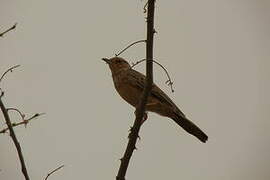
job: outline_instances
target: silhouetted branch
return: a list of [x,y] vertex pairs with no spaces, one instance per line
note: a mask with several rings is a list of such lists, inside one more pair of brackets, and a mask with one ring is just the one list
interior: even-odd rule
[[146,42],[146,40],[138,40],[140,41],[133,42],[133,43],[129,45],[118,53],[116,54],[115,55],[115,56],[119,56],[121,54],[129,48],[134,45],[138,43]]
[[118,173],[116,177],[116,180],[125,180],[125,177],[130,160],[134,150],[136,149],[136,144],[143,117],[145,113],[145,106],[147,102],[148,97],[151,91],[153,82],[153,47],[154,25],[154,16],[155,0],[148,0],[147,22],[147,34],[146,57],[147,61],[146,62],[146,84],[144,89],[142,95],[141,99],[136,109],[136,118],[135,120],[129,136],[129,141],[124,154],[123,158],[121,158],[121,162],[120,167]]
[[21,65],[16,65],[12,67],[5,71],[2,75],[0,79],[0,84],[6,74],[9,72],[11,72],[16,68],[20,66]]
[[7,111],[14,111],[17,112],[21,117],[23,121],[25,117],[25,114],[22,113],[19,109],[15,108],[7,108]]
[[57,171],[64,167],[64,165],[62,165],[57,168],[48,173],[45,179],[46,180],[48,179],[48,177]]
[[2,37],[7,33],[10,31],[15,29],[17,25],[17,23],[15,23],[12,27],[1,33],[0,32],[0,37]]
[[21,148],[15,133],[13,129],[13,127],[7,110],[4,105],[2,101],[2,98],[0,98],[0,107],[3,113],[4,117],[4,118],[8,127],[10,134],[11,137],[17,150],[18,155],[20,160],[21,165],[21,169],[24,176],[26,180],[30,180],[25,163],[24,158],[22,153]]
[[[164,83],[167,84],[169,86],[170,86],[172,92],[174,92],[173,85],[172,87],[173,83],[171,79],[168,72],[164,66],[158,62],[154,60],[152,60],[152,61],[160,66],[165,72],[168,78],[168,80]],[[133,62],[131,67],[132,68],[140,63],[144,61],[146,61],[146,59],[143,59],[138,61],[134,63]]]
[[[0,108],[4,116],[4,118],[8,127],[8,129],[10,133],[10,135],[15,146],[18,154],[21,166],[21,170],[26,180],[30,180],[25,163],[24,159],[20,145],[13,128],[8,112],[8,110],[5,106],[2,100],[2,98],[4,94],[2,90],[1,89],[0,104]],[[19,67],[19,65],[17,65],[10,68],[6,71],[3,74],[0,79],[0,84],[2,80],[8,72],[12,72],[15,68]],[[11,109],[14,110],[15,108]],[[15,26],[16,28],[16,23]]]
[[[27,124],[32,120],[46,113],[37,113],[35,114],[31,117],[27,119],[24,119],[25,115],[21,113],[18,109],[12,108],[8,108],[7,111],[12,110],[13,110],[19,113],[22,118],[22,121],[21,122],[13,123],[12,122],[12,127],[15,127],[21,125],[25,125],[25,128]],[[0,129],[0,134],[6,133],[9,129],[8,127],[6,128],[5,128],[1,130]]]

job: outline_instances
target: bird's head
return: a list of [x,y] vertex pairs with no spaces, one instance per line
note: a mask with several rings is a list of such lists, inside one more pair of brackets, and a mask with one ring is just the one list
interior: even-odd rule
[[107,58],[102,58],[102,60],[106,62],[109,66],[112,72],[112,73],[116,73],[121,71],[129,69],[131,67],[127,61],[120,57],[114,57],[109,59]]

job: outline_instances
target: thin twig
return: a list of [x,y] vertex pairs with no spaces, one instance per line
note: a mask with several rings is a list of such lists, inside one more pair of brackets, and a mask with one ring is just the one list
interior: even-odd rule
[[23,174],[25,178],[25,180],[30,180],[25,163],[21,148],[15,133],[13,129],[13,128],[8,112],[3,103],[1,97],[0,100],[0,107],[3,113],[4,117],[5,120],[9,130],[10,134],[11,137],[13,141],[17,151],[20,161],[21,165],[21,169]]
[[[24,114],[22,114],[18,109],[18,112],[16,108],[16,111],[14,107],[14,110],[13,108],[9,108],[6,110],[13,110],[19,113],[20,113],[21,118],[22,116],[22,120],[21,122],[13,123],[12,122],[12,127],[15,127],[21,125],[25,125],[25,128],[27,124],[32,120],[40,116],[46,114],[44,113],[37,113],[35,114],[31,117],[27,119],[25,119],[23,118]],[[3,134],[7,132],[7,130],[9,130],[8,126],[7,128],[5,128],[1,130],[0,129],[0,134]]]
[[45,179],[46,180],[48,179],[48,177],[57,171],[64,167],[64,165],[62,165],[57,168],[48,173]]
[[17,24],[16,22],[14,25],[5,31],[1,33],[0,32],[0,37],[3,37],[4,35],[5,34],[12,30],[16,28]]
[[18,113],[19,113],[19,114],[21,117],[23,121],[25,117],[25,114],[22,113],[19,109],[15,108],[7,108],[7,111],[14,111]]
[[133,43],[129,45],[118,53],[116,54],[115,55],[115,56],[119,56],[121,54],[129,48],[134,45],[138,43],[146,42],[146,40],[138,40],[140,41],[133,42]]
[[21,65],[16,65],[12,67],[5,71],[2,75],[0,79],[0,84],[6,74],[9,72],[11,72],[16,68],[20,66]]
[[[168,78],[168,80],[164,83],[167,84],[169,86],[170,86],[172,92],[174,92],[173,85],[173,83],[170,77],[168,72],[164,66],[158,62],[154,60],[152,60],[152,61],[160,66],[165,72]],[[146,61],[146,59],[143,59],[138,61],[134,63],[133,62],[131,67],[132,68],[140,63],[144,61]]]
[[142,96],[136,109],[136,118],[130,132],[128,144],[125,152],[123,158],[121,158],[121,162],[116,179],[117,180],[125,180],[125,178],[127,170],[131,157],[133,153],[136,148],[136,144],[141,125],[142,120],[145,112],[145,107],[147,100],[152,88],[153,80],[153,47],[154,25],[154,18],[155,0],[148,0],[147,22],[147,31],[146,60],[147,58],[146,65],[146,82],[145,87],[143,91]]

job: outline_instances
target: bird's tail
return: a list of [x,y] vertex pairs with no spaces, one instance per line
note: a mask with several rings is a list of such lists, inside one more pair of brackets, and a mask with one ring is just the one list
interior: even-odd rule
[[193,135],[198,138],[198,139],[204,143],[208,140],[208,136],[198,127],[192,122],[185,117],[182,116],[177,113],[175,113],[175,115],[172,119],[180,126],[189,133]]

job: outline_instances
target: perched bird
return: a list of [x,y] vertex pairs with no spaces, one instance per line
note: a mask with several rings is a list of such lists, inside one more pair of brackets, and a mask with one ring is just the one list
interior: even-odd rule
[[[110,59],[104,58],[102,59],[108,64],[111,71],[114,84],[115,87],[120,96],[131,105],[136,108],[138,104],[145,85],[145,81],[146,77],[141,73],[132,69],[128,62],[122,58],[118,57],[114,57]],[[205,142],[207,141],[208,137],[203,131],[188,119],[186,117],[174,103],[157,85],[153,84],[152,89],[147,101],[146,106],[146,111],[154,112],[162,116],[165,116],[170,118],[185,130],[199,139],[200,141]]]

